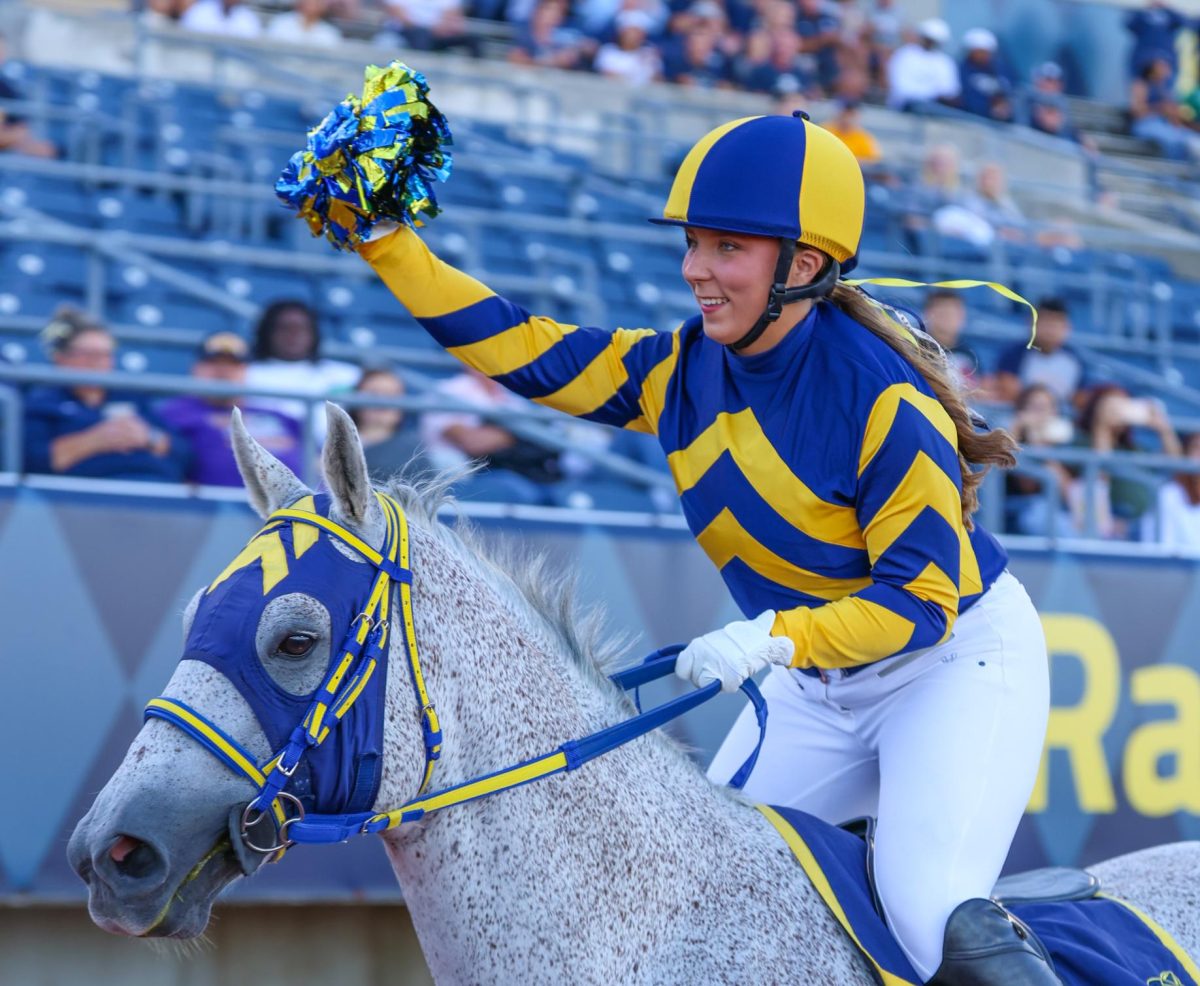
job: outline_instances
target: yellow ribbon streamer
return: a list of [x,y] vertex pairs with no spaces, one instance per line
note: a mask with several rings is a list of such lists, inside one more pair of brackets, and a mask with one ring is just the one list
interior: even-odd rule
[[1031,302],[1008,287],[997,282],[963,279],[934,282],[923,282],[900,278],[881,277],[877,278],[851,279],[840,282],[849,286],[872,285],[907,288],[928,287],[958,290],[980,287],[987,287],[1006,298],[1026,306],[1031,311],[1031,334],[1026,348],[1032,349],[1036,339],[1037,309]]

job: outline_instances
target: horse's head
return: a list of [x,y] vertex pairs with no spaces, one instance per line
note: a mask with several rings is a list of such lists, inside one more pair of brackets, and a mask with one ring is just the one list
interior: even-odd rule
[[[289,748],[302,761],[286,787],[309,810],[338,813],[371,811],[380,785],[385,728],[388,750],[399,752],[386,769],[413,772],[425,761],[428,737],[415,714],[396,714],[390,703],[412,699],[401,612],[388,609],[402,574],[397,564],[371,559],[371,552],[399,542],[397,515],[372,492],[358,434],[346,413],[330,404],[323,466],[330,493],[316,495],[248,435],[235,414],[233,442],[238,464],[253,506],[267,523],[234,560],[191,600],[184,615],[184,654],[166,689],[117,770],[73,833],[68,851],[72,865],[88,885],[91,917],[104,929],[128,935],[190,937],[204,931],[214,897],[238,876],[252,873],[269,855],[254,848],[272,846],[299,807],[283,798],[246,816],[245,810],[275,772],[272,757]],[[336,742],[312,744],[301,725],[325,696],[312,739],[333,724]],[[399,680],[408,693],[387,698],[387,679]],[[420,776],[403,783],[415,793]]]

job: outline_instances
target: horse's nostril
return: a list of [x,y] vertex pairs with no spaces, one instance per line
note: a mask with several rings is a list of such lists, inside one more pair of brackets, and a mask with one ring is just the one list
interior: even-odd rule
[[160,865],[158,853],[149,845],[128,835],[121,835],[112,845],[109,850],[109,856],[114,863],[118,874],[133,879],[139,879],[151,876]]

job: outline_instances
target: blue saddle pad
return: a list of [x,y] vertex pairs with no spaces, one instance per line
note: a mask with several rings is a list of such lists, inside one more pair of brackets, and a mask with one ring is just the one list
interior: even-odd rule
[[[1017,905],[1011,910],[1034,929],[1050,953],[1059,976],[1067,986],[1200,986],[1200,968],[1158,924],[1133,906],[1104,894],[1087,900]],[[875,971],[883,986],[919,986],[921,981],[875,909],[867,880],[866,845],[859,837],[797,810],[759,806],[759,810],[775,825],[827,905]]]

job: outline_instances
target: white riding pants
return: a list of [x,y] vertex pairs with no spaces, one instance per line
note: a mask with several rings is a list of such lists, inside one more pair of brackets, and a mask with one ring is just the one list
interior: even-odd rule
[[[990,896],[1034,784],[1047,725],[1049,694],[1047,650],[1039,616],[1020,582],[1007,572],[956,622],[951,639],[933,648],[896,655],[851,675],[829,669],[825,681],[785,668],[774,668],[761,688],[770,708],[765,742],[744,793],[754,801],[800,809],[835,824],[862,815],[878,817],[873,874],[889,927],[922,979],[931,977],[941,962],[944,926],[952,910],[965,899]],[[749,706],[736,721],[709,768],[709,779],[724,784],[750,753],[759,733]]]

